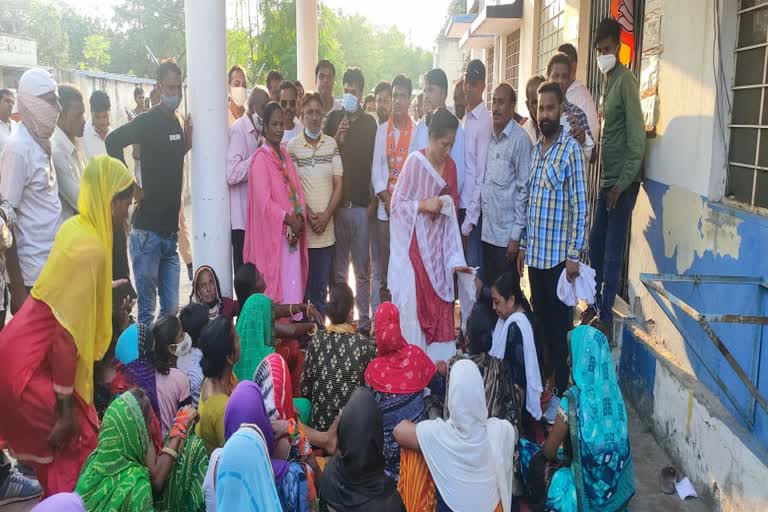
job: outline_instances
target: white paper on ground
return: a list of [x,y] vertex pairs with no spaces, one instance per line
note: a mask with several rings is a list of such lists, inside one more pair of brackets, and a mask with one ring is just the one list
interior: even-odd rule
[[465,333],[467,321],[476,301],[477,289],[475,283],[475,278],[478,268],[472,268],[472,273],[465,273],[461,272],[457,273],[458,279],[458,295],[460,303],[461,315],[461,331]]
[[675,485],[677,493],[681,500],[685,500],[688,498],[696,498],[697,494],[689,479],[685,477],[678,482],[677,481]]

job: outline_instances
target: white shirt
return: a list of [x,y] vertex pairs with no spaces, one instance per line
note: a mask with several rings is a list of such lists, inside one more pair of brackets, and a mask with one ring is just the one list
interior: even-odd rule
[[599,140],[599,133],[600,127],[598,115],[595,103],[587,87],[580,80],[575,80],[570,86],[567,91],[566,96],[567,101],[579,107],[586,114],[592,137],[595,141]]
[[488,146],[493,132],[493,122],[491,113],[487,110],[485,103],[481,102],[473,110],[467,110],[464,120],[465,148],[465,181],[460,197],[460,208],[466,208],[466,215],[462,229],[462,234],[467,237],[471,231],[470,226],[476,226],[481,213],[480,197],[486,163]]
[[52,157],[57,178],[62,210],[62,220],[65,220],[78,213],[77,204],[80,187],[80,183],[85,167],[84,157],[77,143],[73,143],[61,128],[57,126],[51,139],[52,147]]
[[[451,151],[451,157],[454,161],[457,171],[457,185],[461,208],[461,199],[465,176],[465,132],[460,122],[456,135],[455,141]],[[417,151],[427,147],[429,143],[429,138],[428,127],[426,124],[426,116],[418,122],[416,127]]]
[[526,121],[522,126],[528,135],[533,145],[537,144],[538,138],[533,119],[529,117]]
[[17,123],[9,119],[7,124],[0,121],[0,154],[2,154],[2,151],[5,145],[15,131],[17,126]]
[[[389,121],[379,125],[376,134],[371,177],[374,193],[377,195],[387,189],[389,178],[389,166],[386,153],[386,146],[387,130],[389,125]],[[389,220],[383,201],[378,200],[377,218],[381,221],[385,221]],[[408,154],[418,150],[415,130],[416,126],[414,123],[411,133],[411,139],[409,145]],[[401,130],[394,128],[394,136],[396,145],[399,142]]]
[[[80,140],[80,146],[85,157],[86,162],[97,156],[106,155],[107,153],[104,140],[98,133],[91,122],[87,122],[85,127],[83,136]],[[110,128],[107,133],[107,136],[111,130]]]
[[294,120],[294,125],[293,129],[285,129],[284,134],[282,139],[282,143],[286,143],[288,142],[300,134],[303,129],[303,126],[297,117]]
[[25,126],[21,123],[6,145],[0,160],[0,195],[10,203],[17,215],[17,221],[14,227],[19,261],[25,286],[33,286],[46,261],[61,222],[61,205],[58,194],[58,184],[51,160],[43,149],[33,138]]

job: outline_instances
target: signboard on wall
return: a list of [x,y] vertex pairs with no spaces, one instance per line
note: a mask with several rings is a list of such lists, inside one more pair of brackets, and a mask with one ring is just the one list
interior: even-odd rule
[[19,66],[30,67],[37,66],[37,46],[36,41],[9,36],[4,34],[0,34],[0,65],[11,66]]

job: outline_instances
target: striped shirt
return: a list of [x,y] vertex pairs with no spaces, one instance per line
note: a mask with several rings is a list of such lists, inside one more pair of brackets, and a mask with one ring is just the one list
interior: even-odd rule
[[532,157],[529,187],[530,191],[527,228],[521,243],[521,249],[526,250],[526,265],[540,269],[549,269],[566,260],[579,261],[585,242],[585,229],[587,213],[583,154],[578,142],[561,129],[560,138],[542,155],[542,138],[534,147]]
[[[287,143],[287,149],[296,167],[304,193],[307,207],[315,213],[321,213],[327,209],[333,192],[333,176],[343,176],[341,156],[335,140],[331,137],[323,133],[319,142],[316,147],[309,143],[303,130],[300,134]],[[324,232],[318,235],[312,230],[307,228],[307,246],[311,249],[328,247],[335,244],[334,222],[332,217]]]

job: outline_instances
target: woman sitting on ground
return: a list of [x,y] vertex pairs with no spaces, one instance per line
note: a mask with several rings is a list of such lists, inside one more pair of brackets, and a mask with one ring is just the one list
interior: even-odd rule
[[[449,374],[450,384],[446,403],[450,414],[449,420],[438,419],[422,421],[419,425],[405,420],[395,428],[394,436],[403,449],[399,489],[409,510],[423,510],[423,502],[436,495],[437,510],[452,510],[456,511],[477,510],[510,512],[511,506],[513,471],[513,458],[516,441],[516,431],[508,421],[488,417],[483,380],[475,363],[469,360],[461,360],[454,364]],[[421,452],[426,465],[412,452],[406,450]],[[433,484],[437,494],[429,491]],[[434,503],[427,503],[427,507],[434,507]]]
[[338,426],[339,452],[327,466],[320,484],[320,512],[326,512],[330,510],[352,512],[405,512],[406,509],[398,492],[396,482],[385,474],[384,443],[382,414],[370,390],[358,387],[343,410]]
[[399,479],[400,465],[400,446],[393,436],[393,430],[403,419],[418,423],[426,418],[424,399],[426,389],[436,372],[435,366],[423,350],[415,345],[409,345],[401,334],[398,309],[392,303],[386,302],[381,304],[377,310],[375,319],[377,356],[368,366],[365,372],[365,381],[372,390],[374,398],[383,416],[384,439],[383,450],[385,461],[385,473],[396,481]]
[[151,405],[146,394],[141,389],[133,389],[117,397],[107,409],[99,432],[98,445],[83,466],[75,491],[81,497],[87,512],[110,512],[116,510],[154,510],[153,494],[158,497],[169,492],[178,497],[182,489],[188,495],[182,506],[173,506],[167,501],[164,510],[200,510],[202,492],[193,488],[202,484],[202,477],[207,469],[207,460],[189,456],[185,444],[191,441],[186,437],[197,413],[191,406],[181,409],[176,416],[166,445],[158,453],[149,438],[148,433]]
[[352,323],[355,300],[353,292],[346,283],[338,283],[331,286],[326,312],[332,323],[325,330],[316,332],[312,338],[307,352],[300,385],[301,395],[312,403],[312,415],[311,426],[322,431],[328,430],[356,388],[364,384],[364,374],[376,351],[376,347],[370,338],[358,332]]
[[96,446],[99,421],[93,402],[94,363],[104,357],[112,341],[112,228],[125,222],[132,199],[133,179],[126,166],[117,160],[105,156],[92,159],[83,173],[78,202],[79,214],[64,222],[58,232],[45,265],[28,298],[0,334],[0,360],[4,366],[0,374],[0,436],[22,461],[32,464],[46,495],[72,490],[84,460]]
[[192,293],[190,297],[190,303],[199,303],[207,306],[209,319],[212,319],[219,315],[223,315],[232,321],[237,314],[237,305],[235,301],[230,298],[222,296],[219,280],[213,268],[207,265],[199,266],[195,273],[192,285]]
[[209,454],[216,448],[222,447],[225,441],[224,424],[224,414],[227,402],[236,382],[233,376],[233,367],[239,356],[240,351],[238,339],[232,321],[223,316],[219,316],[208,323],[201,333],[200,344],[203,355],[200,363],[205,379],[201,388],[199,410],[200,420],[196,427],[197,434],[204,440],[206,448]]
[[156,370],[155,378],[162,436],[164,437],[168,434],[177,411],[180,407],[192,404],[190,380],[183,371],[176,368],[176,354],[184,339],[184,332],[178,318],[173,315],[164,315],[155,322],[152,327],[152,336],[154,340],[154,362]]
[[524,407],[536,421],[541,419],[542,414],[540,401],[543,390],[537,348],[535,342],[533,326],[534,318],[530,305],[521,288],[519,279],[514,273],[508,272],[501,275],[492,286],[490,292],[493,308],[498,317],[493,333],[492,345],[489,354],[503,361],[516,389],[523,391],[525,396],[523,403]]
[[177,367],[185,373],[190,380],[193,406],[198,407],[200,391],[204,378],[200,364],[202,357],[202,352],[200,348],[200,336],[203,329],[209,322],[208,307],[202,304],[190,304],[181,309],[179,319],[185,334],[185,338],[177,353]]
[[607,340],[599,330],[589,326],[580,326],[569,332],[569,341],[571,372],[574,384],[561,398],[554,426],[542,448],[526,439],[521,440],[522,475],[533,504],[546,506],[546,510],[560,511],[591,510],[617,511],[625,509],[634,492],[633,466],[628,436],[627,414]]
[[[263,293],[266,287],[262,276],[253,263],[244,263],[235,275],[235,284],[239,300],[243,297],[242,307],[237,323],[237,329],[241,345],[241,356],[234,369],[236,377],[241,380],[250,380],[261,361],[269,354],[274,353],[277,339],[293,340],[305,336],[316,328],[316,324],[311,322],[291,323],[277,320],[286,319],[293,316],[298,312],[310,317],[315,321],[320,321],[319,312],[310,304],[275,304]],[[279,345],[279,349],[284,358],[290,356],[290,349]]]

